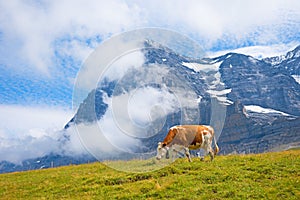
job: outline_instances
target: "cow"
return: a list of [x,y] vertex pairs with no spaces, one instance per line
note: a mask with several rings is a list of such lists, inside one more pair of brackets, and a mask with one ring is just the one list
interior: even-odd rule
[[[159,160],[165,155],[171,151],[172,156],[173,160],[177,153],[183,150],[189,161],[189,162],[193,162],[192,161],[189,150],[205,149],[205,154],[210,153],[211,162],[213,160],[215,155],[219,152],[219,148],[217,144],[215,139],[214,130],[211,126],[201,125],[177,125],[170,128],[167,135],[162,142],[158,143],[156,160]],[[212,149],[212,140],[214,139],[215,150]],[[201,160],[205,159],[203,157]]]

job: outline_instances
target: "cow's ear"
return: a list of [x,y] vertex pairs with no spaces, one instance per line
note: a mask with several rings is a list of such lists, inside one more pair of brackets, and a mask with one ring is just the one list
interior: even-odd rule
[[166,143],[164,143],[163,142],[162,147],[165,147],[166,145]]

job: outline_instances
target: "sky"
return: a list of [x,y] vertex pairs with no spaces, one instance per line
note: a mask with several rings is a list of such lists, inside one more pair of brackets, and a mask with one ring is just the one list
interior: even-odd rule
[[[13,147],[22,148],[25,143],[24,137],[30,137],[32,141],[38,141],[42,138],[56,138],[56,130],[61,129],[67,121],[71,118],[75,111],[72,107],[72,99],[73,89],[77,74],[85,60],[97,46],[111,37],[126,31],[148,27],[163,28],[172,30],[189,37],[197,42],[209,56],[213,56],[232,51],[250,54],[259,58],[270,56],[280,55],[300,44],[300,0],[276,0],[272,1],[264,0],[248,0],[242,1],[236,0],[220,1],[214,0],[208,1],[200,0],[157,0],[149,1],[127,0],[35,0],[12,0],[8,1],[0,0],[0,127],[0,151],[8,151]],[[0,154],[0,160],[5,158]]]

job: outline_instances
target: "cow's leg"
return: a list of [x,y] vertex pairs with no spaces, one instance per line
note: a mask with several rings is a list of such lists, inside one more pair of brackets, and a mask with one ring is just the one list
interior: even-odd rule
[[170,157],[170,151],[171,150],[167,149],[166,154],[166,159],[169,159]]
[[176,149],[172,149],[172,162],[174,162],[178,152]]
[[209,151],[209,149],[207,145],[205,145],[204,147],[203,145],[204,154],[201,160],[202,161],[204,161],[205,156],[208,155]]
[[212,139],[210,136],[208,139],[207,137],[206,144],[206,149],[205,147],[206,151],[206,155],[208,152],[210,154],[211,162],[214,158],[214,152],[211,146],[212,144]]
[[169,151],[171,151],[169,153],[171,157],[172,161],[173,163],[177,155],[178,151],[177,151],[175,146],[172,146]]
[[191,162],[192,162],[189,150],[188,148],[184,148],[185,154],[187,157],[190,163]]
[[211,160],[212,162],[214,158],[214,153],[212,148],[213,147],[209,146],[209,152]]
[[197,155],[200,159],[200,161],[204,161],[204,156],[201,156],[201,151],[200,149],[197,153]]

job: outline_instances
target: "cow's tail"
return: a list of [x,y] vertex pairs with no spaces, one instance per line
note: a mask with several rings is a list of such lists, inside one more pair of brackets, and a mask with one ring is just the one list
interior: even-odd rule
[[213,137],[214,141],[215,148],[214,151],[214,155],[215,155],[219,152],[219,148],[217,144],[215,136]]

